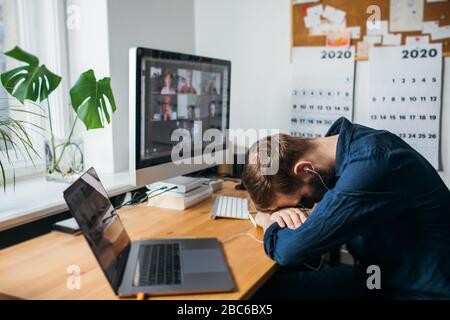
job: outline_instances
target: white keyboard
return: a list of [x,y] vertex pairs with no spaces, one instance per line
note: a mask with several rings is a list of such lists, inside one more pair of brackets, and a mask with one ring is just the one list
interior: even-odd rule
[[212,209],[211,216],[213,220],[217,217],[229,218],[240,219],[249,219],[248,200],[245,198],[234,197],[224,196],[216,196]]

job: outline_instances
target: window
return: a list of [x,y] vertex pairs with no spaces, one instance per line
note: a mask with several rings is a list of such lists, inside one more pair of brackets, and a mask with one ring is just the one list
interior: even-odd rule
[[[66,79],[68,79],[66,50],[65,5],[65,1],[57,0],[36,1],[32,0],[0,0],[0,72],[22,65],[2,54],[17,45],[38,57],[41,64],[45,64],[50,70]],[[41,175],[45,172],[44,159],[44,141],[48,131],[40,131],[30,126],[28,132],[40,157],[36,157],[33,162],[20,155],[16,158],[14,154],[12,158],[13,165],[9,166],[4,154],[0,156],[6,166],[7,179],[11,180],[13,170],[16,178]],[[9,117],[19,120],[24,120],[47,129],[48,125],[46,120],[36,116],[13,110],[20,108],[42,113],[40,109],[28,102],[23,106],[14,98],[10,96],[2,86],[0,92],[0,117]],[[66,95],[68,91],[65,81],[51,96],[52,116],[55,134],[60,138],[66,134],[70,116]]]
[[[6,90],[2,87],[0,87],[0,119],[3,119],[9,116],[9,107],[7,99],[7,94]],[[0,51],[3,52],[5,51],[5,29],[3,4],[3,0],[0,0]],[[0,57],[0,73],[3,73],[6,69],[6,60],[3,54]],[[0,149],[5,147],[0,145]]]

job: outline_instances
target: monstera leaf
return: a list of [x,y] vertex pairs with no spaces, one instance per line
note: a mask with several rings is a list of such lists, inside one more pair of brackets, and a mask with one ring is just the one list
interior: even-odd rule
[[22,103],[26,100],[36,101],[40,102],[48,98],[49,94],[57,88],[62,78],[48,70],[45,65],[39,65],[39,59],[35,56],[27,52],[16,46],[11,50],[4,54],[19,61],[27,63],[27,65],[18,67],[1,74],[1,81],[3,85],[8,92]]
[[[103,128],[105,124],[105,122],[110,123],[111,118],[110,113],[115,113],[116,107],[110,83],[110,78],[106,77],[97,81],[94,74],[93,70],[88,70],[80,75],[80,77],[70,91],[70,95],[72,106],[79,118],[85,125],[88,130],[90,129]],[[108,100],[111,112],[109,110],[105,98]]]

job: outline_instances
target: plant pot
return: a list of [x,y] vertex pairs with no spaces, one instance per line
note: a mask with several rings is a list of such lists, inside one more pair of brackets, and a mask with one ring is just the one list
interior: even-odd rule
[[72,139],[68,140],[55,138],[53,144],[51,140],[45,140],[46,170],[46,179],[49,181],[54,181],[71,183],[81,176],[84,171],[84,147],[82,139]]

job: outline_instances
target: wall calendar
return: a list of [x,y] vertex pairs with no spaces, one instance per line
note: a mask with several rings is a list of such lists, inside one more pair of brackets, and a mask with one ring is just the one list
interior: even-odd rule
[[355,64],[355,48],[352,46],[347,48],[313,47],[302,47],[294,48],[292,53],[293,87],[292,93],[290,134],[294,136],[312,138],[324,136],[331,124],[343,115],[352,121],[353,107]]
[[402,138],[426,158],[438,170],[439,142],[441,104],[442,60],[442,44],[423,44],[425,45],[385,47],[379,47],[371,48],[369,52],[370,91],[369,112],[369,125],[375,128],[388,130]]

